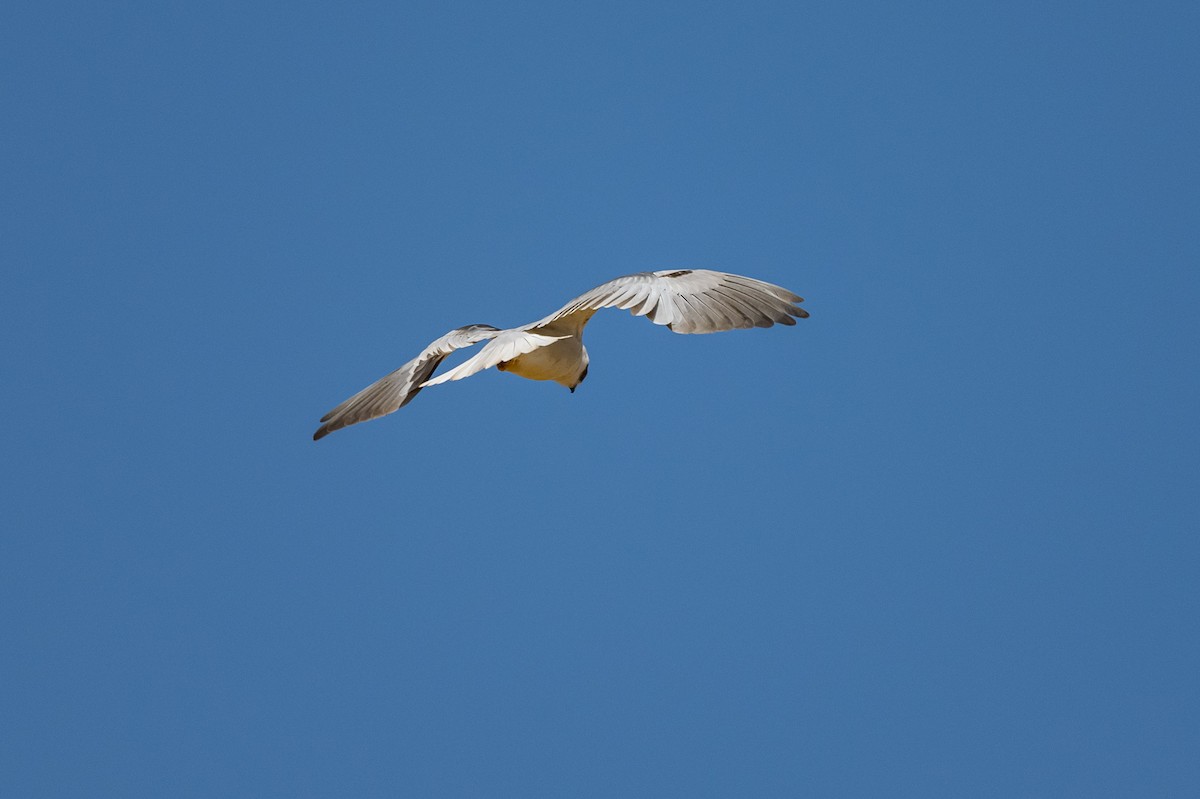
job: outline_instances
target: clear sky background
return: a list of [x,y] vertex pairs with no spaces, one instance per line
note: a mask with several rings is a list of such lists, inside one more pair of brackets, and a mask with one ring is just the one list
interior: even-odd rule
[[[0,16],[3,457],[0,461],[0,792],[3,797],[766,796],[1200,796],[1200,246],[1200,13],[1195,3],[34,3],[6,4]],[[459,324],[525,324],[615,275],[662,268],[716,268],[770,280],[803,295],[813,317],[793,327],[682,337],[612,310],[588,326],[591,374],[577,393],[492,372],[426,391],[400,413],[311,441],[321,414]]]

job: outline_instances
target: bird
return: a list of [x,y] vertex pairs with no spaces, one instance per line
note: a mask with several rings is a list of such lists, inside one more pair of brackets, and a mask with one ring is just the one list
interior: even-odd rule
[[[738,275],[705,269],[681,269],[637,273],[615,278],[580,295],[555,312],[535,322],[506,330],[483,324],[472,324],[452,330],[427,345],[416,358],[339,404],[321,418],[321,425],[312,436],[314,441],[345,427],[389,414],[407,405],[423,388],[461,379],[492,367],[532,380],[554,381],[573,392],[588,375],[589,357],[581,339],[584,327],[596,312],[605,308],[623,309],[679,334],[699,334],[754,327],[770,327],[777,323],[795,326],[795,318],[809,318],[808,312],[798,306],[804,299],[777,285]],[[477,354],[436,378],[433,373],[451,352],[487,341]]]

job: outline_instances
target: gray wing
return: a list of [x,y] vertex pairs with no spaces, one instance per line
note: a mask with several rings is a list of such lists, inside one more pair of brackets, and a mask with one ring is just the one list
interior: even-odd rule
[[471,325],[453,330],[431,343],[413,360],[346,400],[321,418],[322,426],[313,434],[313,440],[318,440],[331,432],[356,423],[377,418],[395,411],[410,402],[444,359],[455,350],[495,337],[501,331],[489,325]]
[[795,318],[808,318],[808,312],[798,306],[803,298],[776,285],[737,275],[708,270],[666,270],[622,276],[603,284],[581,295],[553,314],[524,328],[530,330],[581,329],[597,310],[610,307],[628,310],[635,316],[646,316],[655,324],[664,325],[676,333],[709,333],[740,328],[769,327],[776,323],[794,326]]

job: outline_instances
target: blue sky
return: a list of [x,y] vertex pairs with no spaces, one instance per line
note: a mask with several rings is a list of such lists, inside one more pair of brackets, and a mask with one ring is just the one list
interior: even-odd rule
[[[4,414],[9,423],[0,468],[0,794],[7,796],[1184,796],[1200,791],[1199,303],[1199,12],[1189,3],[661,3],[72,4],[8,5],[0,15]],[[812,317],[794,327],[681,337],[612,310],[589,325],[590,376],[577,393],[492,372],[428,390],[396,415],[310,441],[320,415],[456,325],[521,325],[618,274],[665,268],[717,268],[776,282],[804,296]]]

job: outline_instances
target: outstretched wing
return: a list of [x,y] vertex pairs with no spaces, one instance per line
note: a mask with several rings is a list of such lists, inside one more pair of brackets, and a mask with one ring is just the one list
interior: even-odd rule
[[318,440],[331,432],[356,423],[380,417],[395,411],[412,400],[443,360],[455,350],[495,337],[501,331],[489,325],[471,325],[453,330],[429,344],[418,357],[348,399],[326,414],[321,420],[324,424],[314,433],[313,439]]
[[802,298],[776,285],[737,275],[708,270],[667,270],[634,274],[617,278],[584,293],[553,314],[523,328],[532,331],[567,329],[579,331],[598,309],[613,307],[628,310],[636,316],[646,316],[657,325],[665,325],[675,333],[710,333],[738,328],[769,327],[776,323],[795,325],[794,317],[805,318],[810,314],[798,306]]
[[566,336],[541,335],[518,329],[501,331],[475,355],[455,368],[431,380],[424,382],[421,387],[462,379],[550,344]]

